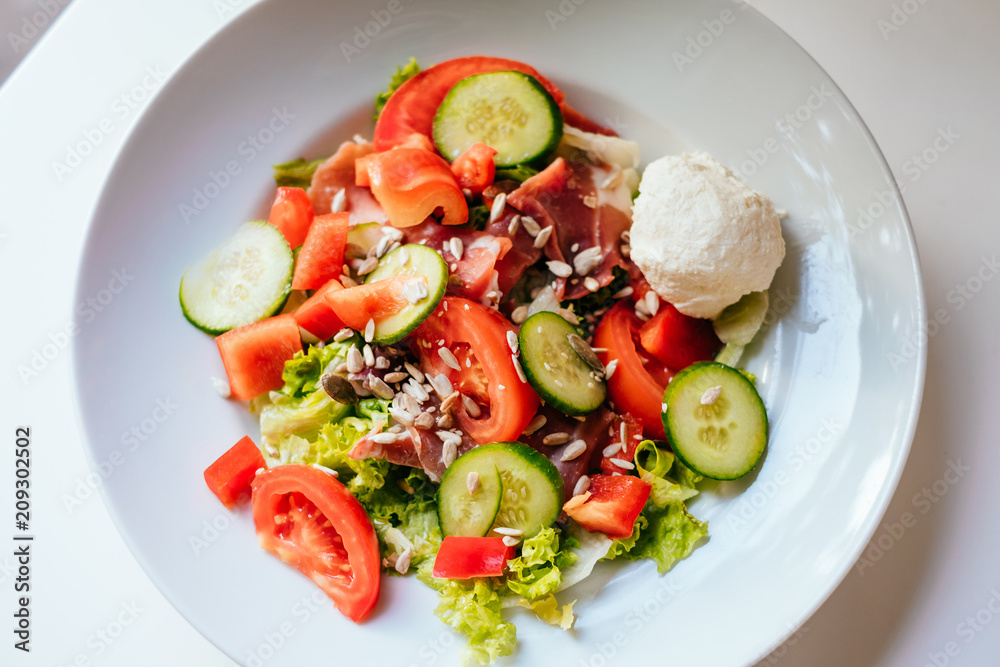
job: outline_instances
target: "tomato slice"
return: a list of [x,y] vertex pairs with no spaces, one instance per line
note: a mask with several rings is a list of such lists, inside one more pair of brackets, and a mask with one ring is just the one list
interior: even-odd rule
[[413,132],[432,137],[433,120],[439,106],[450,89],[459,81],[469,76],[490,72],[509,70],[525,73],[537,79],[548,91],[558,103],[562,103],[564,96],[560,90],[533,68],[521,62],[501,58],[474,56],[446,61],[422,71],[399,87],[390,97],[379,116],[374,133],[375,150],[384,151],[403,144]]
[[327,340],[346,325],[336,314],[324,297],[326,294],[345,289],[337,279],[331,279],[302,304],[294,313],[294,317],[299,326],[321,340]]
[[283,386],[282,374],[285,362],[302,349],[298,324],[292,314],[284,314],[249,324],[229,331],[217,337],[216,341],[229,381],[232,397],[241,400],[249,400],[267,391],[278,389]]
[[695,318],[682,314],[671,304],[662,302],[656,315],[641,326],[639,333],[642,348],[676,372],[696,362],[712,360],[721,346],[710,320]]
[[[607,474],[618,473],[625,474],[630,471],[610,459],[622,460],[628,462],[632,462],[637,448],[642,439],[643,424],[631,414],[626,413],[615,418],[613,426],[614,431],[609,444],[617,442],[623,443],[619,451],[610,456],[603,456],[600,465],[601,469]],[[624,433],[624,440],[621,438]]]
[[395,314],[411,303],[404,294],[404,288],[407,283],[415,281],[427,281],[425,276],[397,275],[386,279],[363,284],[340,290],[333,290],[324,294],[323,299],[345,325],[362,332],[370,319],[376,323]]
[[432,575],[436,578],[461,579],[479,577],[502,576],[507,560],[515,557],[515,549],[504,544],[501,537],[474,537],[446,536],[442,542],[435,559]]
[[291,248],[295,248],[303,243],[314,217],[314,211],[312,203],[308,195],[304,189],[295,187],[279,187],[269,215],[269,222],[276,227],[283,233]]
[[575,496],[564,504],[563,511],[590,532],[604,532],[609,538],[618,539],[629,537],[632,533],[635,521],[648,500],[652,488],[650,484],[636,477],[628,475],[611,476],[598,474],[590,476],[591,484],[588,491],[581,495]]
[[321,470],[306,465],[281,465],[261,473],[254,480],[252,493],[253,515],[258,541],[262,547],[307,576],[331,598],[339,611],[356,623],[370,614],[378,599],[380,584],[379,546],[375,530],[369,517],[357,499],[335,477]]
[[292,289],[305,290],[316,290],[342,274],[345,250],[349,228],[349,214],[345,212],[316,216],[311,224],[296,261],[292,285]]
[[631,413],[642,423],[644,432],[647,436],[661,439],[665,437],[661,417],[661,404],[666,381],[658,382],[646,368],[637,350],[636,341],[641,322],[632,309],[628,301],[623,300],[614,305],[605,315],[597,327],[594,338],[594,347],[608,349],[598,355],[604,365],[617,358],[617,368],[607,383],[612,403],[617,411]]
[[251,495],[251,483],[259,469],[266,468],[265,461],[259,449],[249,436],[245,436],[208,467],[203,474],[209,488],[229,510],[244,499],[249,499]]
[[481,194],[484,189],[493,183],[495,177],[496,169],[493,157],[498,151],[482,142],[476,142],[451,163],[451,168],[460,187],[469,190],[476,195]]
[[439,209],[443,212],[440,224],[451,225],[464,224],[468,219],[468,204],[447,162],[437,154],[418,148],[401,147],[389,151],[367,155],[356,161],[356,185],[370,187],[373,195],[387,215],[391,224],[396,227],[408,227],[420,224]]
[[[507,339],[507,332],[515,332],[515,327],[498,312],[468,299],[446,296],[433,314],[424,321],[414,333],[415,349],[426,372],[444,373],[459,390],[473,398],[481,406],[481,414],[477,419],[470,416],[464,407],[456,410],[459,425],[477,444],[517,440],[537,411],[539,400],[533,389],[517,375]],[[443,347],[451,351],[458,359],[459,370],[445,364],[438,352]]]

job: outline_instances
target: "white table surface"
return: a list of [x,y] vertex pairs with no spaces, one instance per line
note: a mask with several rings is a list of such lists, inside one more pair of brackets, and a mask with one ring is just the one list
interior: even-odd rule
[[[988,666],[1000,664],[1000,443],[1000,282],[987,267],[1000,251],[1000,221],[989,210],[998,192],[1000,136],[994,124],[1000,114],[1000,4],[994,0],[755,0],[753,4],[787,31],[830,73],[864,117],[901,185],[919,245],[929,314],[938,311],[944,323],[932,329],[923,407],[910,457],[894,498],[866,554],[818,612],[786,644],[760,665]],[[0,90],[0,187],[5,211],[0,217],[0,279],[8,302],[0,332],[5,357],[0,376],[0,431],[12,453],[15,427],[29,424],[33,438],[33,636],[30,656],[12,648],[12,635],[5,628],[0,665],[229,665],[233,664],[187,623],[152,585],[122,543],[97,493],[78,501],[89,472],[72,406],[69,355],[59,344],[75,309],[73,287],[86,222],[114,156],[144,104],[122,105],[150,71],[168,72],[249,4],[251,0],[179,0],[141,3],[124,0],[75,0]],[[106,120],[99,144],[68,173],[57,174],[53,162],[65,162],[67,150]],[[14,604],[12,554],[0,549],[0,607],[7,629]],[[0,498],[13,497],[13,455],[0,456]],[[36,351],[50,353],[36,376],[21,377]],[[962,296],[959,285],[979,289]],[[20,20],[1,32],[17,31]]]

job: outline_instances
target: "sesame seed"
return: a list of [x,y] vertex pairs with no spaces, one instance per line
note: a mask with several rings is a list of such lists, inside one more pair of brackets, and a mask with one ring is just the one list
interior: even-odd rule
[[656,315],[660,306],[659,296],[654,291],[650,290],[646,292],[644,299],[647,311],[649,311],[650,315]]
[[481,415],[481,409],[470,396],[462,395],[462,403],[470,417],[477,418]]
[[504,545],[510,547],[515,547],[520,543],[520,539],[515,537],[509,536],[504,536],[502,539]]
[[409,362],[404,362],[404,367],[409,374],[416,379],[417,382],[422,383],[424,380],[424,375],[419,369]]
[[466,485],[470,495],[474,495],[477,490],[478,490],[480,485],[478,472],[472,471],[468,473],[466,480]]
[[501,192],[494,200],[491,209],[489,223],[492,223],[499,219],[503,213],[506,203],[506,194]]
[[521,224],[531,237],[537,236],[541,229],[540,225],[530,216],[521,216]]
[[520,529],[502,526],[498,526],[492,529],[496,533],[501,536],[518,537],[523,537],[524,531]]
[[523,305],[519,306],[512,311],[511,316],[512,321],[516,324],[520,324],[524,322],[527,317],[528,307]]
[[379,263],[378,259],[374,257],[367,257],[358,268],[358,275],[361,276],[366,275],[376,269]]
[[507,343],[512,353],[518,353],[519,342],[518,337],[516,333],[512,331],[508,331],[506,334]]
[[540,414],[535,416],[525,429],[524,431],[524,435],[530,435],[534,433],[544,426],[547,420],[545,416]]
[[449,241],[449,245],[451,253],[457,260],[461,260],[463,253],[464,249],[464,245],[461,239],[457,237],[452,237]]
[[438,354],[444,363],[455,370],[462,370],[455,355],[447,348],[443,347],[438,347]]
[[346,357],[347,370],[351,373],[360,373],[364,367],[364,359],[360,350],[356,347],[350,347]]
[[631,470],[635,468],[634,464],[628,461],[618,458],[610,458],[609,462],[617,466],[627,470]]
[[346,192],[345,188],[340,188],[335,194],[331,202],[331,212],[334,213],[346,211]]
[[721,395],[722,387],[723,386],[719,385],[707,389],[703,394],[700,400],[701,405],[710,406],[714,404]]
[[370,344],[365,344],[363,350],[363,354],[364,362],[366,366],[374,366],[375,361],[374,354]]
[[519,228],[520,224],[520,215],[515,214],[512,218],[508,226],[508,233],[511,237],[516,233]]
[[600,283],[594,278],[589,276],[584,279],[584,285],[587,290],[591,292],[594,292],[600,289]]
[[573,273],[573,268],[568,264],[564,262],[556,260],[552,260],[545,263],[549,269],[555,276],[564,278],[568,277]]
[[533,244],[534,248],[539,249],[545,246],[552,234],[554,228],[551,226],[547,226],[539,232],[535,239]]
[[547,435],[543,438],[542,442],[544,445],[555,446],[564,444],[570,441],[572,438],[570,434],[565,432],[555,432]]
[[605,370],[605,380],[609,380],[614,373],[617,367],[618,363],[618,359],[613,359],[606,365]]
[[559,459],[564,462],[572,460],[580,456],[586,449],[586,443],[582,440],[575,440],[566,447]]
[[576,496],[581,495],[590,489],[591,483],[589,476],[584,475],[579,479],[574,488],[573,495]]
[[346,327],[336,333],[334,337],[334,342],[341,342],[353,336],[355,332],[351,329]]
[[229,398],[231,395],[231,387],[227,381],[217,377],[212,377],[211,380],[214,388],[219,395],[224,398]]
[[364,333],[364,338],[366,342],[371,342],[374,337],[375,324],[373,319],[369,319],[366,325]]
[[522,383],[528,383],[522,367],[516,355],[512,354],[511,358],[517,374],[519,378]]

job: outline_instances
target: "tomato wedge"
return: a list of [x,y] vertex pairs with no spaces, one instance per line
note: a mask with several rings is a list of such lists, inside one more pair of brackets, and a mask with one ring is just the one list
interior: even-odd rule
[[302,290],[315,290],[341,275],[343,267],[345,250],[349,226],[349,214],[345,212],[316,216],[310,227],[297,259],[291,288]]
[[396,227],[409,227],[420,224],[438,209],[442,210],[441,223],[447,225],[464,224],[468,219],[468,204],[447,162],[437,154],[418,148],[401,147],[389,151],[367,155],[356,161],[356,185],[370,187],[372,193],[388,217],[391,224]]
[[436,578],[463,579],[478,577],[502,576],[507,560],[515,557],[515,549],[504,544],[501,537],[476,537],[446,536],[442,542],[435,559],[432,575]]
[[356,623],[370,614],[378,599],[380,584],[379,546],[375,530],[369,517],[357,499],[333,476],[321,470],[306,465],[281,465],[261,473],[254,480],[252,493],[253,515],[258,541],[262,547],[307,576],[329,596],[339,611]]
[[617,303],[604,315],[595,332],[593,347],[608,349],[597,356],[606,365],[613,360],[618,360],[614,374],[607,381],[610,398],[617,411],[631,413],[642,423],[644,432],[647,436],[661,439],[665,437],[661,417],[661,406],[663,393],[667,379],[656,380],[646,368],[637,350],[638,331],[642,323],[633,311],[629,302],[624,300]]
[[327,340],[346,325],[337,315],[324,297],[326,294],[345,289],[337,279],[331,279],[302,304],[294,313],[294,317],[299,326],[321,340]]
[[232,397],[241,400],[249,400],[267,391],[278,389],[283,386],[282,375],[285,361],[291,359],[302,347],[298,324],[292,314],[284,314],[249,324],[229,331],[217,337],[216,341],[229,381]]
[[340,290],[333,290],[325,293],[323,299],[345,325],[362,332],[370,319],[376,323],[397,313],[410,303],[404,293],[404,286],[411,281],[428,281],[424,276],[398,275],[392,277]]
[[259,449],[249,436],[245,436],[208,467],[203,474],[209,488],[227,508],[231,509],[241,501],[251,497],[251,483],[259,469],[266,468],[265,461]]
[[476,142],[451,163],[451,168],[460,187],[466,189],[477,195],[481,194],[484,189],[493,183],[495,177],[496,169],[493,157],[498,151],[484,143]]
[[[444,373],[458,390],[471,398],[480,406],[481,416],[473,417],[463,408],[455,410],[459,425],[478,444],[518,439],[537,411],[539,400],[533,389],[517,375],[507,341],[507,331],[516,331],[514,326],[496,311],[468,299],[446,296],[436,310],[414,332],[415,348],[425,372]],[[438,349],[447,348],[458,360],[459,369],[455,369],[443,361]]]
[[591,484],[588,491],[572,498],[564,504],[563,511],[590,532],[604,532],[609,538],[618,539],[629,537],[632,533],[635,521],[648,500],[652,488],[650,484],[636,477],[627,475],[610,476],[598,474],[590,476]]
[[312,203],[308,195],[304,189],[295,187],[279,187],[271,209],[268,221],[282,232],[292,249],[296,248],[303,243],[314,217],[314,211]]
[[682,314],[671,304],[662,301],[658,313],[640,328],[639,335],[643,349],[675,371],[679,371],[695,362],[712,360],[721,346],[710,320],[695,318]]

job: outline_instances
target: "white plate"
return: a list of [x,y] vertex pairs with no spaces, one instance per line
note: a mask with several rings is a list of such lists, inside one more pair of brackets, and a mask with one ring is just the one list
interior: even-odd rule
[[[273,191],[269,165],[299,156],[319,157],[356,131],[370,135],[371,100],[397,64],[414,55],[423,64],[479,52],[525,60],[562,86],[573,105],[642,144],[644,158],[698,148],[743,171],[745,179],[791,213],[783,225],[789,251],[772,291],[775,305],[764,337],[751,348],[746,367],[757,375],[772,420],[772,439],[765,463],[751,479],[715,486],[692,503],[691,512],[710,521],[711,540],[663,578],[649,562],[600,568],[595,579],[572,591],[580,616],[574,633],[561,632],[518,613],[518,663],[580,665],[645,664],[669,654],[672,664],[746,665],[766,654],[800,625],[845,575],[873,531],[890,497],[907,454],[921,394],[925,352],[920,342],[897,350],[901,332],[919,330],[924,308],[914,242],[888,168],[856,112],[823,71],[783,33],[754,11],[730,2],[650,3],[360,1],[343,3],[269,2],[249,10],[192,57],[150,105],[117,158],[92,222],[78,285],[79,301],[106,288],[115,269],[135,278],[74,341],[79,408],[93,464],[114,469],[104,485],[105,499],[127,543],[156,584],[189,621],[225,652],[243,664],[457,664],[460,643],[432,614],[435,594],[414,580],[386,579],[379,607],[371,621],[356,626],[339,615],[307,579],[257,547],[248,510],[224,511],[202,482],[202,470],[241,435],[260,433],[244,407],[218,398],[208,378],[224,374],[214,344],[181,317],[176,294],[183,270],[265,207]],[[181,204],[199,211],[186,221]],[[858,223],[859,207],[872,215]]]

